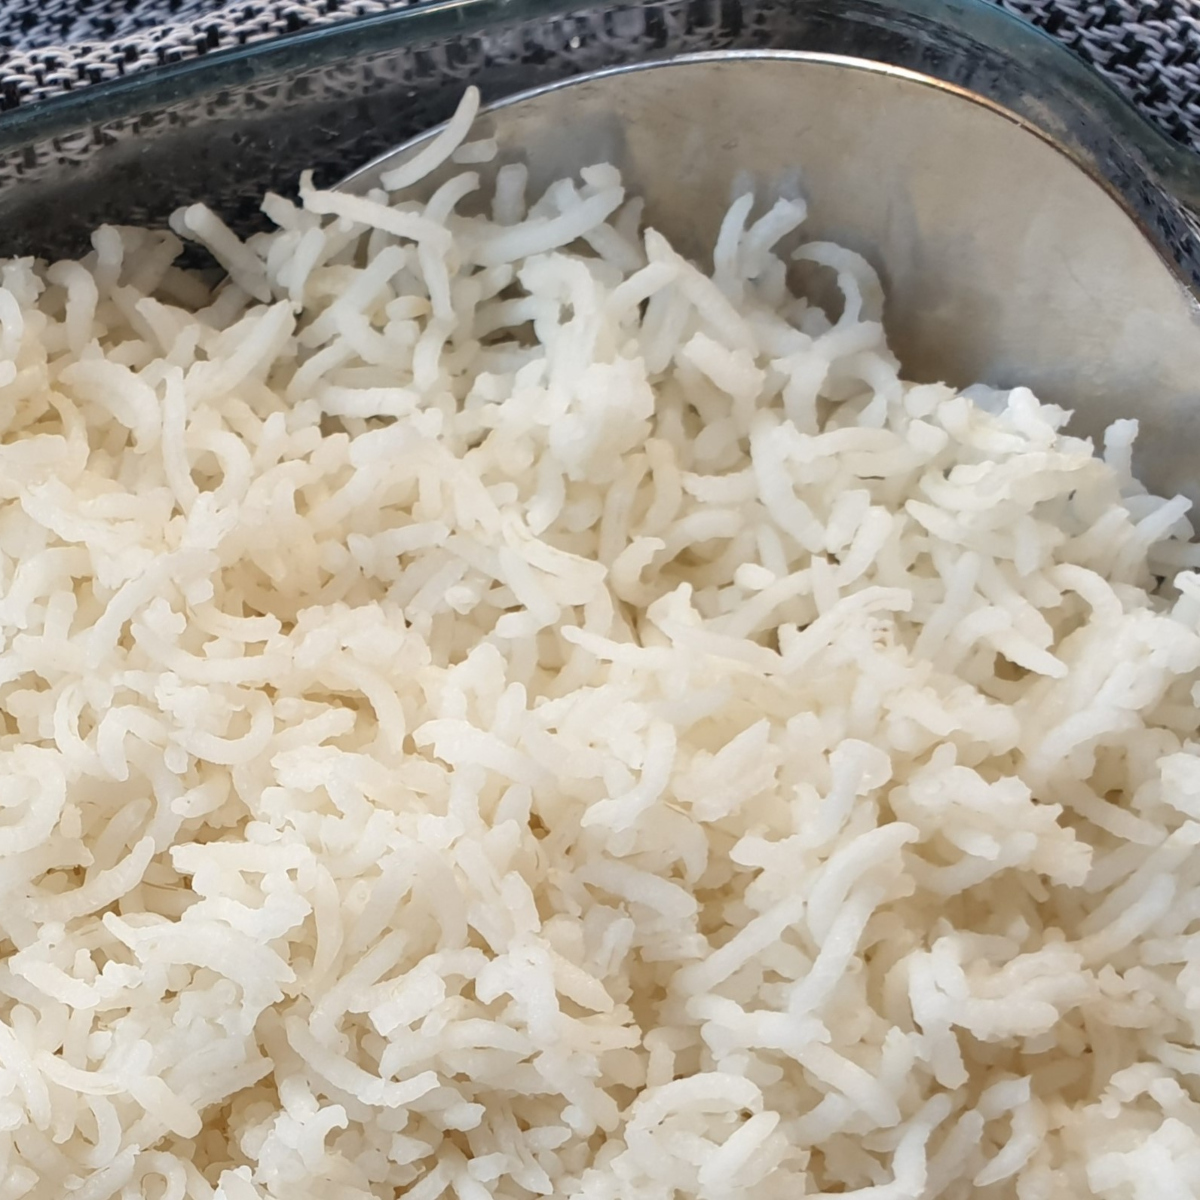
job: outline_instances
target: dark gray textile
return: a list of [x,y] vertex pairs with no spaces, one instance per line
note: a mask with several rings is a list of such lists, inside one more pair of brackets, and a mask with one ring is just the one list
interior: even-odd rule
[[[404,6],[414,0],[0,0],[0,110],[123,74],[360,15]],[[994,0],[1052,34],[1097,68],[1151,120],[1176,140],[1200,150],[1200,0]]]

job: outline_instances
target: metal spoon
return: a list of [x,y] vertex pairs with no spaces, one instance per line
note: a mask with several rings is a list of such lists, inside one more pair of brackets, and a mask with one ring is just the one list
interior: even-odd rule
[[[750,177],[765,197],[799,181],[810,210],[804,236],[838,241],[864,253],[884,275],[889,336],[911,378],[1031,386],[1042,398],[1077,409],[1074,429],[1096,436],[1115,417],[1135,415],[1141,421],[1138,472],[1159,490],[1200,497],[1200,319],[1195,297],[1118,194],[1088,174],[1066,149],[981,97],[931,78],[870,61],[804,53],[739,51],[699,55],[583,76],[507,99],[482,112],[472,136],[496,136],[500,155],[485,171],[518,159],[529,165],[531,192],[592,162],[607,161],[620,168],[630,192],[645,197],[647,221],[700,261],[710,249],[736,182]],[[360,194],[376,185],[380,174],[421,150],[435,130],[369,164],[339,185]],[[423,182],[425,195],[459,168],[448,163]]]

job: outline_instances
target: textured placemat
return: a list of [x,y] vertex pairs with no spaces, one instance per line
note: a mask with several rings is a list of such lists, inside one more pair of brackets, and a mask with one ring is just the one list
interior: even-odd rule
[[[131,72],[360,15],[407,6],[407,0],[0,0],[0,110]],[[1146,116],[1176,140],[1200,150],[1200,0],[995,0],[1066,44],[1115,84]]]

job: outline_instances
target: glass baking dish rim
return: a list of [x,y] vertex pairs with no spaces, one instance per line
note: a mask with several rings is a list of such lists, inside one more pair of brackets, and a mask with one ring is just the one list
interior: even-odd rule
[[[435,0],[412,7],[362,16],[149,69],[20,106],[0,116],[0,153],[62,135],[84,126],[131,118],[145,111],[331,63],[347,57],[384,52],[429,40],[484,32],[532,20],[557,18],[597,7],[575,0]],[[1137,112],[1123,96],[1060,42],[988,0],[885,0],[884,7],[938,24],[959,26],[984,42],[1009,49],[1055,74],[1057,83],[1083,103],[1105,115],[1144,158],[1165,188],[1191,207],[1200,208],[1200,157],[1174,142]]]

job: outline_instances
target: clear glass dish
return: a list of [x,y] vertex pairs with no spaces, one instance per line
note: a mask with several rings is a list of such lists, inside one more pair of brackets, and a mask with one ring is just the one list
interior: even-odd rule
[[1189,208],[1200,207],[1200,166],[1192,155],[1158,133],[1104,82],[1053,40],[982,0],[651,0],[647,3],[582,5],[562,0],[447,0],[418,8],[363,18],[96,86],[0,116],[0,253],[70,254],[100,221],[160,224],[174,207],[200,198],[214,205],[238,228],[254,227],[263,190],[293,188],[301,170],[316,166],[320,179],[332,181],[397,143],[446,118],[469,81],[491,99],[587,71],[697,51],[737,48],[800,49],[868,58],[925,73],[1004,106],[1054,141],[1119,197],[1187,285],[1200,289],[1200,255]]

